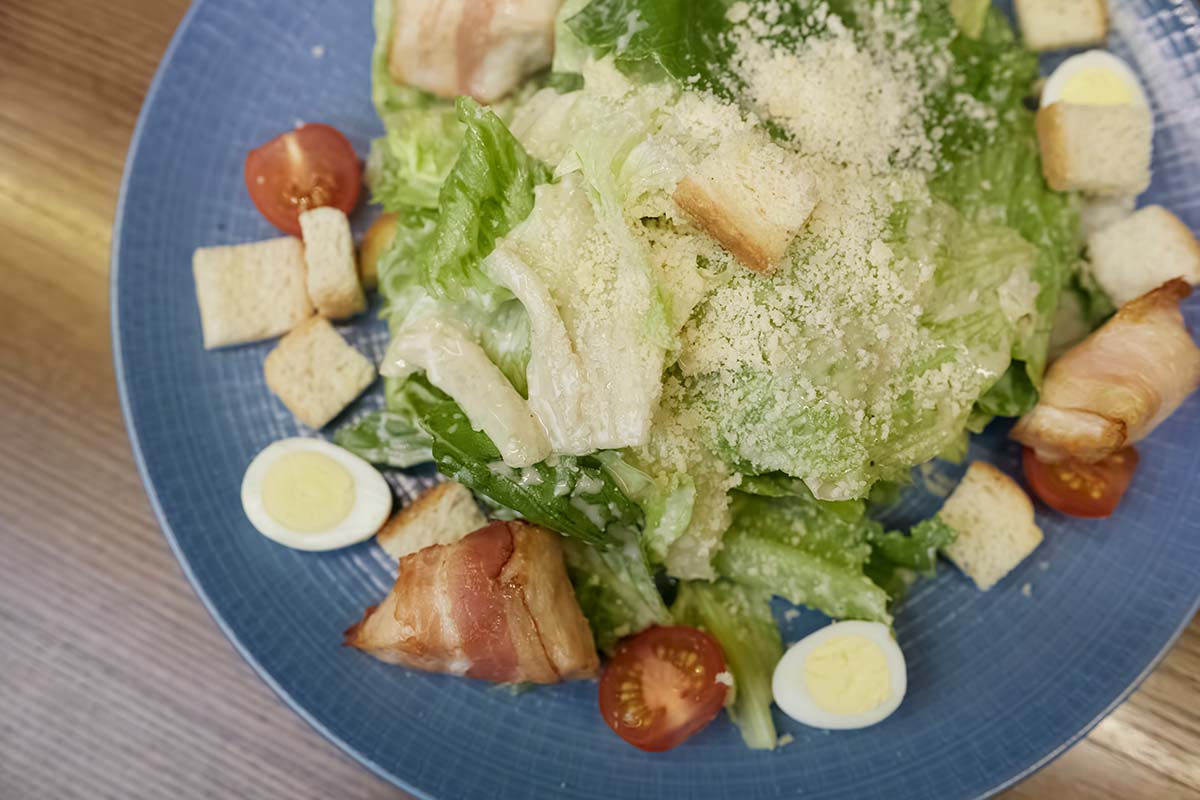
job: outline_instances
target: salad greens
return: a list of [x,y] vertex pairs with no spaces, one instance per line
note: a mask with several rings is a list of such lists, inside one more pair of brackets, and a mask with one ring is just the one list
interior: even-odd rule
[[721,644],[734,683],[728,703],[729,716],[739,728],[747,746],[752,749],[773,749],[778,741],[771,710],[772,698],[772,678],[775,666],[783,654],[783,643],[771,610],[769,592],[759,591],[726,581],[708,582],[690,581],[682,584],[672,609],[677,621],[706,630]]
[[[1023,103],[1037,75],[1037,63],[988,0],[566,0],[558,19],[553,69],[490,110],[467,98],[451,103],[396,84],[388,74],[392,0],[377,0],[374,99],[387,133],[372,145],[367,178],[376,201],[398,214],[397,237],[378,265],[394,345],[385,361],[386,407],[337,433],[337,442],[372,461],[402,468],[427,460],[501,509],[564,534],[569,572],[600,647],[609,652],[624,635],[673,621],[707,628],[723,645],[736,686],[730,711],[751,748],[775,746],[769,676],[783,649],[769,606],[774,595],[837,617],[890,622],[896,604],[916,577],[929,576],[955,532],[935,518],[896,532],[869,517],[867,499],[894,498],[913,467],[935,457],[964,457],[967,439],[995,416],[1018,416],[1036,402],[1063,296],[1084,325],[1096,325],[1112,308],[1081,271],[1078,201],[1046,188],[1031,115]],[[815,211],[771,275],[751,273],[695,226],[671,198],[681,179],[730,155],[745,162],[797,164],[820,193]],[[879,69],[913,106],[898,109],[896,135],[909,138],[876,161],[831,158],[822,149],[821,106],[808,107],[798,124],[772,92],[769,70],[833,39],[843,55],[870,67],[913,48],[922,55]],[[482,398],[471,391],[472,375],[498,374],[505,390]],[[443,381],[451,362],[469,351],[480,370]],[[679,578],[678,596],[669,609],[655,581]]]

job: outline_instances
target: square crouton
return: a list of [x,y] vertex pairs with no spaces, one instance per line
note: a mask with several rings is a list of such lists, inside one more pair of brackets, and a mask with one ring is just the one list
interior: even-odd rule
[[1118,195],[1106,197],[1084,197],[1081,209],[1081,227],[1085,238],[1089,238],[1097,233],[1132,215],[1136,206],[1136,197],[1129,195]]
[[471,492],[460,484],[448,480],[426,491],[408,505],[396,512],[376,535],[376,542],[393,558],[399,559],[430,546],[452,544],[487,524],[487,520],[477,505]]
[[283,237],[265,241],[241,245],[197,248],[193,256],[193,273],[202,326],[204,347],[208,349],[266,339],[286,333],[313,313],[306,288],[303,246],[298,238]]
[[1035,51],[1047,51],[1103,44],[1107,36],[1109,23],[1106,0],[1015,0],[1015,8],[1022,37],[1026,46]]
[[344,212],[332,207],[321,207],[302,213],[299,218],[304,241],[308,292],[312,302],[320,315],[332,319],[344,319],[366,310],[366,301],[358,276],[354,243],[348,220]]
[[938,516],[958,533],[956,541],[944,549],[945,555],[983,591],[990,589],[1030,554],[1042,542],[1043,534],[1034,519],[1034,510],[1030,499],[1015,481],[991,465],[984,462],[973,462],[962,481],[944,504]]
[[1149,110],[1141,105],[1086,105],[1057,102],[1041,109],[1037,115],[1037,133],[1041,151],[1043,172],[1048,184],[1057,191],[1082,191],[1098,195],[1138,195],[1149,186],[1152,149],[1152,122]]
[[314,429],[320,429],[335,417],[374,381],[375,370],[371,362],[347,343],[325,318],[316,316],[303,323],[283,338],[265,360],[264,373],[268,386],[300,421]]
[[760,135],[742,135],[725,141],[676,187],[674,199],[681,209],[748,268],[757,272],[768,272],[776,266],[813,211],[817,198],[813,179],[802,170],[797,157]]
[[1156,288],[1171,279],[1180,277],[1192,284],[1200,283],[1200,244],[1187,225],[1165,208],[1153,204],[1089,237],[1088,250],[1093,274],[1115,303],[1122,305]]

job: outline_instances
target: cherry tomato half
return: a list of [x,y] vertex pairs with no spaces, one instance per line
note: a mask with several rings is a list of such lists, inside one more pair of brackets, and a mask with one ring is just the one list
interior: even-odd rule
[[725,659],[720,646],[712,636],[695,628],[683,626],[656,626],[622,642],[604,669],[599,686],[599,707],[605,722],[625,741],[643,750],[657,752],[673,748],[707,725],[721,711],[730,688],[717,677],[726,671]]
[[267,220],[286,233],[297,236],[301,235],[299,216],[302,211],[324,206],[334,206],[349,214],[357,203],[362,183],[360,162],[350,142],[335,128],[322,124],[307,124],[282,134],[250,152],[245,161],[244,174],[246,185],[254,204]]
[[1023,459],[1024,473],[1035,494],[1049,506],[1068,515],[1087,518],[1101,518],[1111,515],[1119,503],[1131,480],[1139,460],[1136,450],[1130,446],[1095,464],[1068,462],[1057,464],[1046,464],[1038,460],[1033,450],[1024,448]]

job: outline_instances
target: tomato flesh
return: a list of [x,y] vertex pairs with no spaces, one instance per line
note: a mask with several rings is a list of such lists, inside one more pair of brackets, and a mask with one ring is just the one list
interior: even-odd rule
[[1026,478],[1036,495],[1049,506],[1068,515],[1086,518],[1101,518],[1110,516],[1118,505],[1130,482],[1138,464],[1139,456],[1134,448],[1128,447],[1095,464],[1072,462],[1049,464],[1040,462],[1031,448],[1024,448],[1023,465]]
[[360,163],[351,143],[336,128],[318,123],[310,123],[284,133],[248,153],[244,167],[245,183],[254,204],[267,220],[285,233],[300,236],[299,215],[304,211],[323,206],[333,206],[349,214],[358,202],[362,180]]
[[729,686],[717,679],[726,669],[725,658],[718,642],[707,633],[687,626],[656,626],[622,642],[604,669],[599,686],[599,706],[605,722],[625,741],[643,750],[657,752],[672,749],[703,728],[718,714],[726,702]]

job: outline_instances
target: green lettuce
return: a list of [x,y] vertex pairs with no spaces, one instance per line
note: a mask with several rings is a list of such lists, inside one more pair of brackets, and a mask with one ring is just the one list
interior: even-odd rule
[[[899,322],[910,347],[903,351],[876,336],[879,320],[871,314],[844,317],[844,337],[864,353],[876,353],[881,369],[844,356],[844,346],[809,331],[805,316],[795,318],[804,345],[733,377],[718,372],[698,374],[690,383],[691,399],[710,420],[723,455],[749,473],[781,472],[800,478],[824,501],[864,497],[877,479],[900,480],[916,465],[939,455],[957,442],[970,417],[976,400],[1005,373],[1015,343],[1031,325],[1037,286],[1028,278],[1038,251],[1006,226],[972,223],[942,202],[904,208],[898,234],[892,242],[900,282],[916,286],[915,305],[922,310],[919,318]],[[802,269],[775,279],[783,288],[754,276],[734,276],[733,283],[759,295],[785,290],[820,304],[822,288],[806,283]],[[698,337],[734,335],[719,317],[710,325],[703,311],[695,326]],[[848,385],[870,412],[866,419],[846,403],[834,402]],[[808,403],[795,386],[811,386]],[[916,271],[933,265],[932,279]],[[773,308],[784,306],[778,299],[768,298]]]
[[334,439],[335,443],[372,463],[403,469],[431,461],[433,457],[431,449],[432,439],[415,421],[411,414],[380,410],[369,413],[357,421],[342,428],[335,433]]
[[638,528],[642,521],[641,509],[624,495],[599,462],[593,457],[560,457],[552,464],[545,462],[520,469],[509,468],[502,462],[499,450],[486,435],[473,429],[465,414],[453,400],[420,376],[414,376],[393,388],[394,396],[389,399],[389,411],[411,414],[411,418],[430,438],[433,459],[441,473],[501,506],[511,509],[529,521],[588,543],[607,547],[612,545],[607,533],[611,527]]
[[645,82],[667,76],[680,83],[725,94],[729,93],[725,77],[729,73],[728,64],[733,51],[724,36],[730,26],[724,16],[730,3],[719,0],[593,0],[566,21],[566,26],[582,44],[590,48],[595,57],[612,54],[621,69]]
[[863,518],[850,522],[842,514],[809,497],[770,498],[733,493],[733,520],[714,563],[718,572],[723,577],[750,588],[774,594],[795,604],[817,609],[834,618],[890,622],[887,594],[862,573],[871,553],[870,536],[879,523]]
[[598,459],[626,496],[640,505],[644,514],[644,523],[642,536],[643,548],[653,563],[659,565],[666,563],[669,549],[687,530],[692,520],[696,502],[696,486],[691,476],[685,473],[673,473],[668,476],[653,477],[622,459],[615,451],[597,453]]
[[745,743],[750,749],[773,749],[778,741],[771,710],[773,672],[783,653],[783,643],[771,611],[769,594],[726,581],[709,582],[688,581],[681,583],[672,611],[678,622],[706,630],[720,643],[728,668],[734,679],[727,708],[730,718],[738,727]]
[[436,225],[431,238],[416,256],[421,285],[436,298],[459,299],[470,290],[486,294],[495,293],[496,287],[479,268],[483,258],[492,252],[498,239],[527,217],[534,206],[534,186],[551,180],[551,171],[545,165],[528,155],[496,114],[468,98],[459,98],[457,105],[458,120],[465,126],[464,141],[458,157],[440,190]]
[[412,207],[436,209],[441,186],[457,158],[464,133],[452,103],[394,81],[388,70],[395,6],[394,0],[376,0],[374,12],[376,39],[372,59],[372,93],[374,104],[386,131],[385,136],[374,141],[367,161],[366,176],[373,200],[392,212],[400,212]]
[[894,603],[900,600],[917,577],[931,577],[935,574],[938,552],[957,538],[957,532],[935,516],[917,524],[906,534],[896,531],[884,531],[880,528],[873,529],[869,535],[873,553],[864,568],[865,574],[885,591]]
[[656,624],[667,625],[672,623],[672,616],[659,593],[648,562],[632,531],[626,529],[613,534],[618,546],[605,549],[596,548],[577,540],[565,540],[566,563],[581,609],[588,621],[600,651],[611,654],[620,640]]

